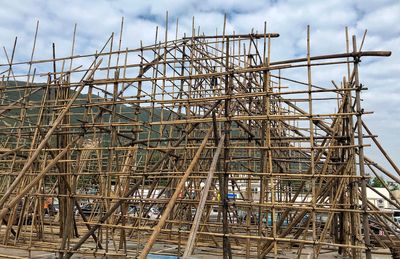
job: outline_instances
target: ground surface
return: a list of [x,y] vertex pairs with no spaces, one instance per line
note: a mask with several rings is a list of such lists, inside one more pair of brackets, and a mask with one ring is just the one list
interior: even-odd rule
[[[32,251],[29,253],[28,251],[20,249],[15,249],[0,247],[0,258],[3,259],[9,258],[18,259],[26,258],[37,259],[56,259],[57,255],[56,254],[43,251]],[[206,251],[196,251],[196,253],[190,258],[195,259],[214,259],[221,258],[221,256],[213,255],[208,254]],[[118,259],[122,257],[109,256],[107,257],[99,256],[91,256],[75,255],[71,258],[76,259],[87,259],[91,258],[106,259]],[[332,253],[325,253],[327,254],[322,254],[318,257],[322,259],[336,258],[341,259],[336,255]],[[393,258],[389,255],[374,254],[372,258],[375,259],[388,259]],[[311,258],[311,251],[305,250],[303,255],[299,258],[306,259]],[[148,258],[157,259],[170,259],[174,257],[160,256],[155,255]],[[289,252],[278,258],[295,258],[295,255]],[[387,250],[376,250],[379,252],[387,252]],[[242,258],[244,257],[233,257],[236,259]],[[164,248],[160,250],[165,250]]]

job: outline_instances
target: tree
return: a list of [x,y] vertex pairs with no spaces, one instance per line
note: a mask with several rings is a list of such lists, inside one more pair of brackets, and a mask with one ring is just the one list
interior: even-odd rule
[[372,179],[370,185],[373,187],[378,187],[376,188],[383,187],[384,187],[383,183],[379,180],[380,179],[376,177]]
[[394,185],[391,189],[391,191],[400,190],[400,185],[398,184]]

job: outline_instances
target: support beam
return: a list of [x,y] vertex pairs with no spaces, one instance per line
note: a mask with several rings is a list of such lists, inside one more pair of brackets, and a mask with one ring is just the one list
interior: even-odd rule
[[224,142],[225,135],[223,134],[220,139],[217,149],[215,152],[207,177],[204,188],[203,188],[201,196],[196,212],[190,232],[186,247],[183,255],[183,259],[188,259],[190,255],[191,255],[193,251],[199,225],[202,217],[205,205],[206,200],[209,195],[209,191],[211,186],[218,161]]
[[207,143],[209,137],[212,131],[212,128],[210,128],[191,162],[184,175],[183,175],[175,189],[175,191],[163,212],[161,217],[158,222],[158,224],[154,227],[153,232],[150,237],[142,251],[138,257],[138,259],[145,259],[150,251],[163,227],[178,198],[179,195],[183,189],[186,182],[190,174],[193,170],[197,163],[203,150]]

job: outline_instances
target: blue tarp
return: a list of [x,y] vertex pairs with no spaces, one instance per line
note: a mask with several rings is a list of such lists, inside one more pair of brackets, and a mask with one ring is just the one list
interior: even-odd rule
[[165,255],[161,255],[149,254],[148,253],[147,258],[156,259],[179,259],[182,257],[173,256]]

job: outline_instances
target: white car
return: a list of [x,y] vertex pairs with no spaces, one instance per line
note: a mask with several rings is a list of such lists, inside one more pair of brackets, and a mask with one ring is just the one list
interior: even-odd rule
[[158,217],[160,213],[158,209],[153,207],[152,207],[148,213],[148,215],[151,219],[155,219],[158,218]]
[[[400,216],[395,216],[393,219],[394,222],[398,224],[396,225],[399,225],[400,227]],[[400,231],[400,228],[396,226],[394,226],[397,231]]]

